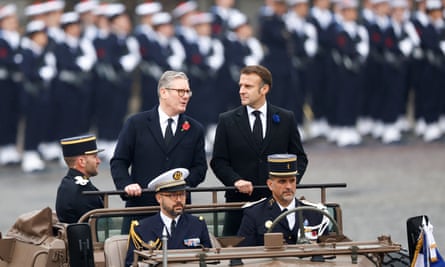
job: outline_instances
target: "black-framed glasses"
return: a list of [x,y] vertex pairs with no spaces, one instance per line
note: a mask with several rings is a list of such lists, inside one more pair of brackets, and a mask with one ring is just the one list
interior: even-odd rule
[[166,193],[162,193],[161,195],[169,198],[172,199],[185,198],[186,194],[186,192],[184,191],[177,191],[179,192]]
[[187,94],[190,98],[192,95],[192,91],[188,89],[171,88],[164,88],[167,90],[172,90],[177,91],[178,95],[178,96],[183,97],[187,92]]

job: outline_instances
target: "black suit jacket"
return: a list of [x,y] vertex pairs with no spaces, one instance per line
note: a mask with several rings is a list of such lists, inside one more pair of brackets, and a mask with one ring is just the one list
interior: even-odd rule
[[[157,107],[151,110],[139,113],[134,115],[127,120],[119,136],[114,155],[110,162],[111,166],[111,174],[117,189],[123,189],[128,185],[134,183],[138,183],[142,188],[146,188],[149,182],[162,173],[173,168],[181,167],[186,168],[190,171],[190,175],[185,179],[188,186],[195,187],[205,179],[207,168],[207,164],[204,146],[204,133],[203,126],[198,122],[192,118],[184,114],[180,115],[176,132],[168,146],[165,144],[160,125]],[[152,194],[144,194],[140,197],[128,198],[126,206],[159,205]],[[190,127],[183,127],[188,123]]]
[[[289,153],[297,155],[298,181],[300,181],[306,169],[308,162],[306,154],[302,146],[295,118],[293,112],[268,104],[267,117],[267,125],[266,134],[261,146],[258,146],[255,142],[250,126],[246,107],[242,106],[227,112],[221,114],[218,122],[215,139],[213,154],[210,164],[213,171],[218,179],[226,186],[233,186],[235,181],[242,179],[249,180],[255,185],[265,185],[268,178],[268,171],[267,156],[272,154],[281,153]],[[270,196],[271,192],[267,189],[261,190],[255,189],[251,196],[246,195],[233,190],[226,192],[226,200],[229,202],[244,201],[251,201]]]

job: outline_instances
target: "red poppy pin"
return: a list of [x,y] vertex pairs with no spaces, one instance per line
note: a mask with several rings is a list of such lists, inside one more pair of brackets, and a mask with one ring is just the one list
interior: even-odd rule
[[190,128],[190,123],[187,121],[186,121],[182,124],[181,131],[188,131]]

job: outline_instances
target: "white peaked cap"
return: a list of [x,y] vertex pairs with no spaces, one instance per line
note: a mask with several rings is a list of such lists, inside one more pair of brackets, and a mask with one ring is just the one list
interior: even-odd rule
[[11,15],[15,14],[17,9],[15,4],[7,4],[3,6],[0,6],[0,19],[2,19]]
[[161,12],[153,15],[152,20],[152,25],[155,26],[164,24],[168,24],[171,23],[172,19],[171,15],[169,13],[165,12]]
[[96,0],[83,0],[79,2],[74,6],[75,13],[76,12],[80,14],[81,13],[86,13],[84,12],[94,11],[99,4],[100,3]]
[[198,7],[196,2],[194,1],[185,1],[187,2],[183,2],[178,5],[172,10],[172,14],[174,18],[178,18],[189,12],[196,10],[197,8]]
[[157,13],[161,11],[162,9],[162,5],[158,2],[144,2],[146,3],[139,4],[135,9],[135,14],[140,15],[149,15]]

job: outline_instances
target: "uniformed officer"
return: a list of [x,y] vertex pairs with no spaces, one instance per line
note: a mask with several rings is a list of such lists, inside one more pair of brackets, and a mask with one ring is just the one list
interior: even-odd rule
[[26,28],[26,36],[22,39],[21,48],[22,61],[20,67],[23,74],[23,93],[22,104],[24,115],[26,119],[26,124],[24,136],[24,150],[22,162],[22,171],[29,172],[44,170],[45,165],[37,150],[39,145],[43,142],[44,138],[49,126],[48,121],[51,103],[50,100],[50,85],[56,74],[56,60],[53,53],[47,50],[48,40],[45,23],[39,20],[36,20],[29,23]]
[[360,110],[360,100],[362,95],[363,81],[363,71],[369,51],[369,41],[368,34],[365,27],[357,23],[357,12],[358,2],[355,0],[342,0],[338,3],[342,17],[341,27],[336,27],[333,37],[333,42],[332,55],[334,66],[332,76],[335,76],[336,85],[335,90],[332,95],[333,99],[332,121],[330,121],[331,131],[336,133],[332,135],[332,141],[335,141],[338,146],[344,146],[357,145],[361,143],[361,137],[356,128],[357,121]]
[[152,108],[157,102],[157,94],[155,89],[158,77],[152,73],[153,63],[151,60],[152,56],[150,55],[157,53],[156,47],[157,35],[153,28],[152,20],[154,15],[162,10],[162,5],[158,2],[145,2],[138,5],[135,10],[136,15],[138,15],[140,19],[140,24],[137,25],[135,29],[134,34],[139,44],[141,59],[139,66],[140,72],[141,102],[141,106],[140,110],[144,111]]
[[95,135],[83,135],[60,140],[64,159],[69,169],[66,175],[62,180],[57,191],[56,204],[55,204],[57,216],[60,222],[67,223],[76,223],[82,215],[89,211],[94,209],[103,208],[103,200],[101,196],[89,196],[81,194],[84,191],[98,191],[89,179],[98,174],[98,167],[101,162],[97,154],[104,149],[97,149]]
[[138,65],[140,60],[139,47],[137,40],[131,34],[131,22],[123,4],[119,3],[109,3],[105,9],[107,20],[108,18],[111,33],[103,39],[98,39],[94,41],[99,64],[96,68],[99,78],[96,84],[96,92],[94,105],[96,110],[96,122],[98,139],[106,151],[103,155],[104,159],[109,160],[112,156],[118,135],[128,111],[128,104],[132,86],[132,78],[131,76]]
[[189,175],[189,170],[182,168],[175,168],[161,174],[148,184],[148,189],[156,192],[156,199],[160,206],[160,211],[153,216],[137,221],[133,221],[130,229],[127,255],[125,266],[131,266],[133,259],[133,251],[136,249],[162,249],[163,245],[163,237],[167,237],[167,249],[182,249],[202,247],[209,248],[211,244],[207,226],[202,217],[199,218],[184,212],[186,200],[186,183],[184,179]]
[[[274,154],[268,156],[269,179],[267,180],[267,184],[273,195],[267,199],[265,198],[254,204],[245,208],[241,224],[238,232],[238,236],[245,237],[238,246],[260,246],[264,244],[264,234],[268,231],[271,226],[273,221],[283,212],[298,207],[309,205],[324,209],[324,205],[318,204],[317,205],[304,201],[298,200],[295,196],[296,189],[297,161],[296,155],[290,154]],[[313,231],[306,231],[306,238],[310,240],[315,240],[320,235],[324,234],[329,220],[319,212],[304,210],[302,213],[304,218],[299,218],[299,213],[289,213],[284,220],[279,221],[271,231],[282,233],[286,243],[291,244],[296,244],[298,238],[300,221],[306,227],[311,227]]]
[[55,122],[54,129],[57,133],[59,138],[70,136],[74,136],[86,133],[90,127],[90,105],[92,93],[91,92],[92,88],[91,79],[89,73],[96,61],[96,55],[92,42],[85,38],[81,38],[81,32],[80,19],[77,13],[73,12],[67,12],[62,15],[61,21],[61,25],[65,33],[65,37],[63,41],[55,44],[54,49],[54,53],[57,59],[57,67],[58,73],[54,82],[53,101],[52,99]]
[[82,31],[82,37],[87,39],[91,41],[96,37],[98,30],[96,25],[97,21],[97,17],[94,11],[99,4],[97,0],[83,0],[74,5],[74,11],[79,14],[81,23]]
[[18,56],[20,37],[18,30],[18,19],[16,13],[16,6],[13,4],[0,5],[0,88],[2,88],[0,91],[0,127],[2,130],[0,133],[0,165],[15,164],[19,163],[21,159],[16,144],[20,111],[20,87],[19,83],[21,78],[21,74],[18,67],[21,58]]

